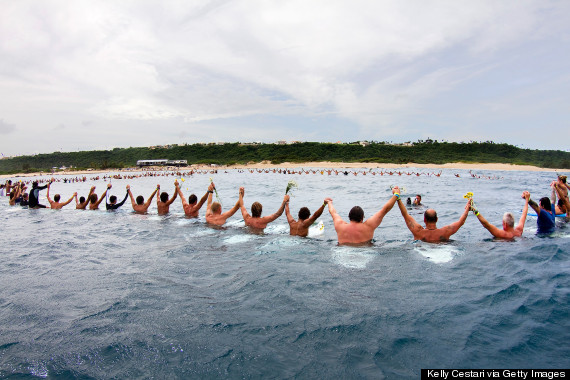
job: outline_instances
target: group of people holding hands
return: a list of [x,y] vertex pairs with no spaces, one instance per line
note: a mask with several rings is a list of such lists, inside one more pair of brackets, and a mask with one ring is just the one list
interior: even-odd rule
[[[558,176],[558,180],[551,182],[551,197],[542,197],[538,204],[531,199],[528,190],[522,193],[524,204],[519,222],[515,227],[515,216],[509,212],[503,214],[502,229],[488,222],[481,214],[475,204],[472,197],[468,195],[464,210],[459,219],[451,224],[441,227],[437,226],[438,219],[436,210],[429,208],[424,211],[424,226],[420,225],[408,212],[407,208],[400,196],[399,186],[392,187],[392,195],[382,208],[369,218],[364,221],[364,212],[360,206],[355,206],[349,211],[348,222],[343,220],[336,210],[332,198],[325,198],[322,205],[312,214],[306,206],[299,210],[297,220],[291,215],[289,207],[289,195],[285,195],[279,208],[275,213],[262,217],[262,204],[255,201],[251,206],[251,215],[244,205],[245,188],[240,187],[238,201],[228,210],[222,213],[222,205],[218,202],[213,201],[213,194],[216,189],[214,183],[210,183],[205,194],[199,199],[193,193],[186,200],[177,180],[173,183],[175,187],[172,197],[166,192],[161,192],[159,184],[146,201],[142,195],[134,197],[128,184],[123,200],[119,202],[115,195],[107,197],[108,192],[113,186],[109,183],[100,197],[95,193],[96,187],[91,187],[87,197],[78,197],[77,192],[63,202],[59,194],[55,194],[52,199],[50,195],[51,181],[42,187],[37,182],[33,182],[31,190],[26,193],[27,187],[21,182],[15,185],[8,181],[3,187],[10,199],[10,205],[18,204],[32,208],[47,208],[39,202],[39,191],[46,189],[49,208],[60,209],[75,200],[76,209],[97,210],[103,199],[107,199],[105,206],[107,210],[117,210],[130,198],[132,207],[135,213],[143,214],[147,212],[155,196],[158,214],[163,215],[168,214],[170,206],[179,196],[186,217],[197,218],[204,203],[207,204],[205,218],[208,224],[221,226],[240,209],[246,226],[255,232],[263,232],[266,226],[281,216],[285,212],[290,229],[290,234],[305,237],[309,235],[309,227],[320,217],[327,206],[335,227],[339,244],[366,244],[372,241],[374,233],[387,213],[397,204],[403,218],[414,239],[429,242],[446,242],[464,224],[470,211],[474,213],[481,224],[496,238],[511,239],[522,235],[529,206],[536,212],[538,233],[551,233],[555,227],[555,215],[565,214],[568,220],[570,209],[568,194],[570,187],[566,182],[566,176]],[[421,205],[421,196],[417,195],[412,205]],[[408,198],[408,208],[411,202]]]

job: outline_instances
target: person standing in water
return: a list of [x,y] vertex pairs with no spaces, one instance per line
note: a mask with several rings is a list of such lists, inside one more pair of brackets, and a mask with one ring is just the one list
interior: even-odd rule
[[50,204],[51,209],[60,209],[67,205],[68,204],[77,196],[77,192],[76,192],[65,202],[59,202],[61,197],[60,198],[60,194],[56,194],[53,199],[53,201],[50,197],[50,193],[51,181],[47,186],[47,199]]
[[158,215],[165,215],[169,213],[169,208],[170,206],[178,196],[178,191],[179,185],[177,180],[174,184],[175,186],[175,191],[173,197],[169,199],[168,193],[162,192],[159,197],[160,185],[157,186],[157,203]]
[[108,183],[106,189],[99,199],[98,199],[96,194],[92,193],[89,198],[90,203],[89,206],[89,210],[96,210],[99,208],[99,204],[102,202],[106,195],[109,188],[110,189],[112,184]]
[[46,206],[41,204],[39,204],[39,192],[44,189],[46,189],[49,185],[39,186],[38,187],[38,183],[39,182],[35,181],[32,183],[32,187],[29,193],[29,208],[32,209],[42,208],[46,208]]
[[530,195],[529,191],[524,191],[521,197],[525,199],[525,206],[524,204],[522,215],[517,226],[514,226],[515,219],[512,213],[508,212],[503,215],[502,225],[503,229],[500,229],[488,222],[480,213],[476,207],[472,203],[471,209],[477,217],[479,221],[495,238],[506,239],[511,239],[522,236],[528,211]]
[[328,204],[329,212],[332,216],[339,244],[349,244],[358,245],[372,242],[375,230],[381,223],[384,217],[393,207],[398,197],[399,200],[399,189],[396,185],[393,190],[398,196],[393,195],[383,207],[378,212],[364,222],[364,210],[359,206],[354,206],[349,213],[349,223],[343,221],[335,209],[331,198],[324,199]]
[[181,189],[178,186],[177,191],[179,196],[180,196],[183,207],[186,217],[195,218],[199,217],[199,211],[203,205],[206,201],[210,192],[210,186],[208,190],[200,200],[199,203],[195,194],[191,194],[188,199],[188,201],[185,199]]
[[[127,186],[127,190],[124,199],[119,203],[117,203],[117,197],[114,195],[110,196],[109,199],[110,203],[106,203],[106,210],[115,210],[121,207],[125,202],[129,196],[128,188],[128,184]],[[108,188],[111,189],[112,186]]]
[[250,215],[245,208],[243,199],[244,195],[244,187],[240,187],[239,192],[239,201],[240,207],[246,226],[250,227],[256,232],[262,232],[268,224],[272,222],[282,215],[286,204],[289,200],[289,195],[285,195],[282,203],[280,207],[277,212],[268,216],[261,217],[262,211],[262,205],[258,202],[254,202],[251,207],[252,214]]
[[326,205],[328,204],[326,198],[323,203],[312,216],[310,211],[307,207],[303,207],[299,210],[298,215],[299,220],[295,220],[291,214],[289,208],[289,202],[286,203],[285,208],[286,217],[290,227],[290,235],[295,236],[307,237],[309,232],[309,228],[322,214]]
[[88,194],[87,199],[84,198],[86,197],[80,197],[78,201],[77,196],[75,197],[76,203],[76,209],[80,209],[85,210],[90,201],[90,198],[94,191],[96,187],[94,186],[92,186]]
[[212,181],[208,189],[208,195],[207,204],[206,215],[205,215],[207,223],[220,226],[224,224],[228,218],[234,215],[240,207],[240,203],[239,198],[236,203],[230,210],[223,213],[222,212],[221,204],[218,202],[212,202],[213,192],[215,186]]
[[132,207],[135,212],[139,214],[143,214],[147,213],[149,207],[152,202],[154,196],[160,188],[160,185],[157,185],[157,187],[149,197],[145,203],[144,200],[144,196],[140,195],[136,197],[136,202],[130,189],[130,185],[127,185],[127,191],[131,199]]
[[[414,239],[432,243],[449,241],[451,235],[455,234],[465,222],[471,206],[471,199],[468,199],[465,209],[459,220],[449,225],[439,228],[436,226],[438,219],[435,209],[429,209],[424,212],[424,218],[425,228],[415,221],[415,219],[409,215],[404,204],[397,195],[397,201],[399,208],[408,228],[413,235]],[[393,194],[397,194],[397,192],[393,190]]]

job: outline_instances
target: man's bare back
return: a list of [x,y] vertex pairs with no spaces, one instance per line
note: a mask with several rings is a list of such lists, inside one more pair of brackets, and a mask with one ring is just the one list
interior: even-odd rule
[[437,213],[432,208],[425,211],[424,216],[425,228],[418,224],[413,217],[408,214],[405,206],[398,196],[397,203],[408,228],[412,232],[414,239],[434,243],[448,241],[451,235],[457,232],[462,225],[464,224],[471,206],[471,201],[468,200],[463,213],[458,221],[446,226],[439,228],[436,227],[437,219]]
[[290,228],[290,235],[295,236],[307,237],[308,235],[310,226],[319,218],[324,210],[325,205],[327,204],[326,199],[321,207],[312,215],[310,215],[310,211],[305,207],[299,211],[299,220],[295,220],[292,216],[289,210],[289,203],[287,202],[285,207],[285,211]]
[[[333,205],[333,200],[329,198],[324,199],[328,204],[330,214],[332,216],[339,244],[366,244],[372,241],[376,228],[380,225],[384,217],[392,208],[396,201],[396,197],[392,196],[384,206],[375,214],[367,220],[363,222],[364,212],[360,207],[356,206],[352,208],[349,214],[349,224],[341,219]],[[394,189],[398,189],[396,186]]]
[[[248,214],[243,201],[244,192],[244,188],[241,186],[239,193],[239,198],[240,206],[245,225],[253,229],[253,232],[262,232],[269,223],[275,220],[283,213],[285,205],[289,200],[289,196],[285,195],[284,199],[278,211],[272,215],[261,217],[261,204],[254,202],[252,206],[252,212],[253,216]],[[253,211],[256,203],[259,205],[259,215]]]

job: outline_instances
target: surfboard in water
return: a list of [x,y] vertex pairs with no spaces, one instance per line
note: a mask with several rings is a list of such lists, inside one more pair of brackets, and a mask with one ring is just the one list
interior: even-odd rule
[[314,225],[309,228],[309,230],[308,237],[312,237],[319,236],[323,234],[324,234],[324,223],[325,222],[321,221],[316,225]]

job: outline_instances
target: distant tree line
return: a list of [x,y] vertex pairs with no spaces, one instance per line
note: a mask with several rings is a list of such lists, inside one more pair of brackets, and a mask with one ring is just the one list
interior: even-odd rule
[[305,162],[314,161],[386,163],[404,164],[409,162],[423,164],[439,164],[459,162],[472,163],[505,163],[519,165],[532,165],[547,168],[570,169],[570,153],[558,150],[539,150],[523,149],[507,144],[497,144],[489,141],[461,143],[426,140],[417,142],[410,146],[394,145],[383,142],[373,142],[364,146],[358,143],[340,144],[309,142],[304,142],[289,144],[251,144],[229,143],[220,145],[214,144],[173,145],[166,147],[154,147],[118,148],[103,151],[59,152],[29,156],[22,156],[0,160],[0,173],[7,174],[21,172],[49,171],[54,167],[72,167],[78,169],[111,169],[135,166],[137,160],[152,159],[187,160],[189,164],[210,164],[227,165],[266,161],[276,164],[284,162]]

